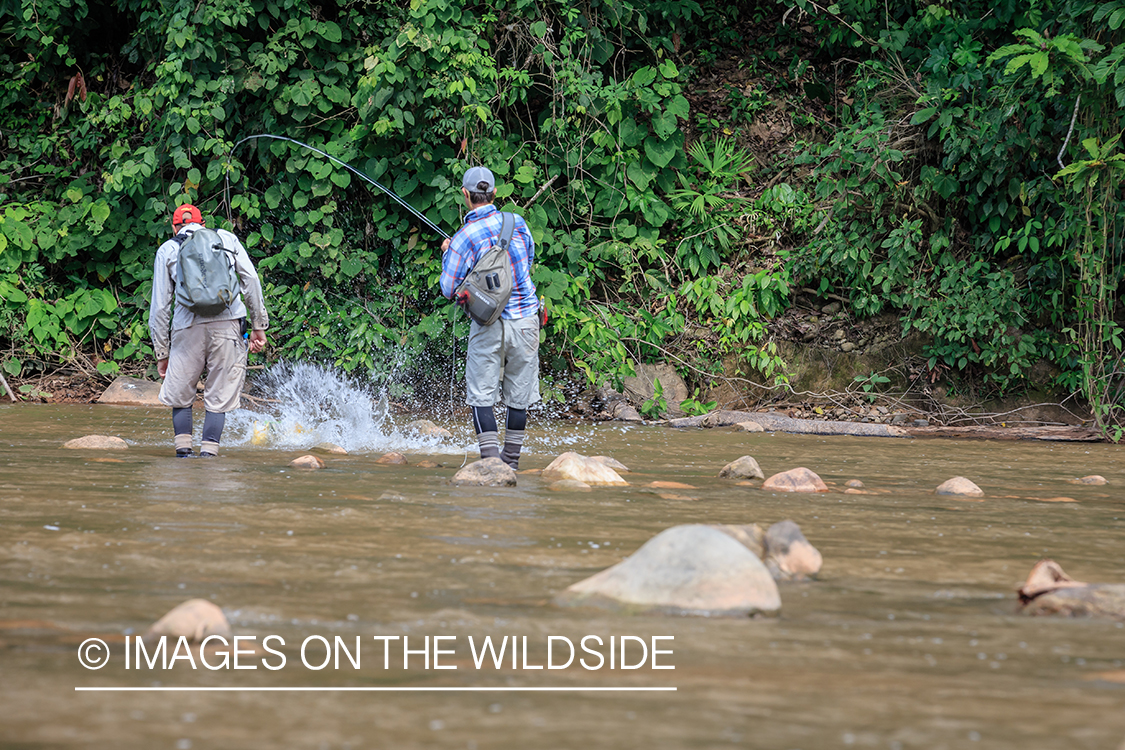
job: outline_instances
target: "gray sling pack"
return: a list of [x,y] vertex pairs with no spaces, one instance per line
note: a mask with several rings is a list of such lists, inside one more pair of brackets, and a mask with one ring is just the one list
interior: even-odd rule
[[499,319],[509,300],[513,287],[513,270],[508,250],[514,233],[514,214],[503,212],[501,230],[497,242],[481,256],[455,291],[454,299],[461,298],[464,291],[469,294],[464,308],[469,317],[480,325],[490,325]]
[[178,235],[173,239],[180,244],[177,267],[176,284],[176,299],[195,314],[205,317],[214,317],[228,308],[241,292],[239,278],[234,264],[233,253],[225,245],[216,231],[201,227],[188,236]]

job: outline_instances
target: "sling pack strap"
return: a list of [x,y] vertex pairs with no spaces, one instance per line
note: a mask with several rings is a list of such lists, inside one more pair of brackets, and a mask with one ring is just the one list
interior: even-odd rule
[[512,264],[509,251],[515,228],[515,217],[512,213],[501,212],[501,229],[497,242],[480,256],[465,278],[455,291],[454,298],[461,302],[467,314],[480,325],[490,325],[499,319],[510,298],[514,283]]

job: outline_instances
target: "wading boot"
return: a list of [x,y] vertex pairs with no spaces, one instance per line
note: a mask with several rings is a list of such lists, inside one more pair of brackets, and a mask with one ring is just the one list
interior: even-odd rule
[[500,454],[500,458],[509,466],[514,470],[518,470],[518,464],[524,437],[524,430],[519,430],[507,429],[505,435],[505,440],[503,448]]

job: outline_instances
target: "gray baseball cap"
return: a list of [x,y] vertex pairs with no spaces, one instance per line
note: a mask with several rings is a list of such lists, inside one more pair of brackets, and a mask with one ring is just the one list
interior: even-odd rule
[[468,190],[474,192],[478,190],[479,183],[483,182],[487,183],[487,192],[495,191],[495,179],[493,174],[489,169],[479,166],[469,168],[463,178],[462,183],[463,187]]

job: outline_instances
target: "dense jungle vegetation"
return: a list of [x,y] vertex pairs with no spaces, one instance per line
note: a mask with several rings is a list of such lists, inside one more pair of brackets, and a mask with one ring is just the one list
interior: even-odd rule
[[277,0],[0,0],[0,368],[21,383],[64,365],[108,376],[152,366],[146,323],[154,250],[168,235],[171,208],[188,201],[242,236],[262,275],[273,320],[271,357],[321,359],[364,377],[382,378],[397,367],[406,392],[449,368],[466,320],[437,293],[441,240],[403,209],[327,160],[284,141],[239,141],[258,132],[288,136],[323,149],[383,183],[451,233],[460,222],[459,175],[471,162],[489,165],[500,177],[499,202],[527,217],[537,244],[535,279],[552,312],[543,359],[547,378],[619,379],[637,362],[665,359],[680,364],[697,394],[686,406],[701,410],[709,378],[734,361],[748,378],[767,384],[787,374],[767,327],[802,288],[841,299],[855,318],[894,313],[905,331],[923,331],[930,374],[996,395],[1026,389],[1033,364],[1051,363],[1056,393],[1080,392],[1106,429],[1121,421],[1123,316],[1118,303],[1125,218],[1125,156],[1120,143],[1125,97],[1125,0],[946,0],[941,2],[674,0],[402,0],[398,2]]

